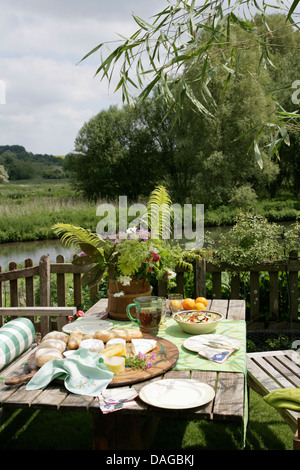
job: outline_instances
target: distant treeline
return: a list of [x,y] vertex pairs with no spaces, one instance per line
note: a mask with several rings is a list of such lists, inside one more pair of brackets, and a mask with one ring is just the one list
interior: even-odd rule
[[0,147],[0,165],[2,165],[6,171],[10,180],[14,180],[33,179],[38,177],[56,179],[66,177],[63,168],[63,158],[45,154],[35,154],[26,150],[23,146],[17,145],[4,145]]

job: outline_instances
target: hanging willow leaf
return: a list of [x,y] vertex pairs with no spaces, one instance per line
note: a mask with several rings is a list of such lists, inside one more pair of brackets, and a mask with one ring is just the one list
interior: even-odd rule
[[[255,0],[207,0],[203,2],[192,0],[181,1],[177,0],[154,15],[151,21],[147,21],[134,14],[132,15],[139,28],[128,38],[123,38],[113,51],[106,52],[107,43],[100,44],[88,53],[82,60],[97,52],[103,52],[103,58],[96,72],[99,73],[111,83],[114,71],[119,75],[116,90],[121,91],[123,102],[132,103],[145,100],[158,85],[162,96],[168,104],[169,112],[165,113],[165,118],[172,114],[175,122],[179,118],[184,107],[192,104],[194,111],[203,114],[207,117],[213,117],[209,108],[198,100],[193,91],[192,83],[198,86],[200,95],[210,98],[207,86],[210,70],[208,66],[209,58],[217,53],[223,56],[225,64],[229,54],[232,59],[230,64],[234,72],[238,71],[239,63],[238,49],[244,47],[236,39],[233,33],[239,29],[248,35],[249,43],[259,49],[261,59],[258,65],[258,72],[264,67],[276,67],[270,48],[269,40],[271,32],[268,23],[270,9],[286,8],[287,26],[299,27],[293,17],[300,0],[293,0],[289,7],[286,2],[279,0],[273,6],[266,0],[259,2]],[[266,29],[266,34],[255,34],[255,17],[257,13],[262,17],[262,23]],[[275,103],[276,111],[269,122],[260,124],[260,126],[267,126],[279,117],[280,107]],[[233,72],[229,71],[222,93],[230,87]],[[261,165],[262,161],[257,141],[254,148],[257,161]],[[285,124],[288,129],[293,129],[295,118]],[[198,76],[190,78],[197,64]],[[140,92],[135,91],[137,86]],[[243,19],[239,18],[242,13]]]
[[263,162],[260,150],[256,138],[254,141],[254,151],[256,159],[261,169],[263,168]]

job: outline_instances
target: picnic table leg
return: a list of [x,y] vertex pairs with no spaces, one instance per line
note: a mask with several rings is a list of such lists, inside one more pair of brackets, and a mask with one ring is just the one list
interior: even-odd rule
[[94,431],[93,438],[93,450],[142,450],[143,448],[141,436],[140,421],[140,417],[138,416],[127,414],[129,415],[118,414],[118,411],[104,415],[101,413],[92,413]]

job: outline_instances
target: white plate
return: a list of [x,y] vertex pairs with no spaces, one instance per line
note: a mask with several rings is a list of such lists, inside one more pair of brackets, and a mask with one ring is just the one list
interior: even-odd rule
[[237,339],[230,336],[224,335],[210,334],[205,335],[198,335],[187,338],[183,343],[183,346],[187,349],[194,352],[198,352],[207,346],[211,347],[215,349],[224,349],[233,350],[231,349],[238,350],[241,346],[241,342]]
[[71,323],[69,323],[63,326],[62,330],[66,333],[70,333],[75,330],[81,331],[84,334],[94,334],[96,331],[105,329],[110,329],[113,327],[113,323],[105,320],[93,319],[86,318],[86,319],[82,317]]
[[196,407],[206,404],[214,398],[215,394],[214,389],[207,384],[190,379],[164,379],[146,385],[140,390],[139,397],[146,403],[160,408],[171,409],[184,409]]

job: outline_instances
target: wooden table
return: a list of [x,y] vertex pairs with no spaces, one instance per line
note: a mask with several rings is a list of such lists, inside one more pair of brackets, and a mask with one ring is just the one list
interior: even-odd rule
[[[150,406],[137,397],[135,407],[103,415],[97,398],[69,393],[63,385],[53,382],[44,390],[26,391],[26,385],[6,386],[3,379],[0,383],[0,404],[4,409],[9,407],[51,410],[87,411],[91,413],[94,426],[93,449],[110,450],[124,449],[129,450],[148,449],[160,418],[167,417],[189,420],[203,419],[211,421],[222,420],[234,421],[242,424],[244,417],[245,385],[245,377],[243,373],[213,372],[209,371],[171,370],[151,380],[159,380],[163,378],[175,378],[196,379],[212,386],[216,390],[215,399],[207,405],[189,410],[165,410]],[[216,309],[224,314],[225,318],[245,320],[245,302],[240,301],[215,300],[210,307]],[[24,363],[33,350],[29,350],[5,369],[0,372],[1,377],[7,378],[24,373]],[[90,316],[102,317],[106,309],[107,300],[103,299],[98,302],[86,313]],[[138,391],[149,381],[134,384],[134,388]],[[141,428],[141,416],[149,418],[145,422],[145,428]]]

